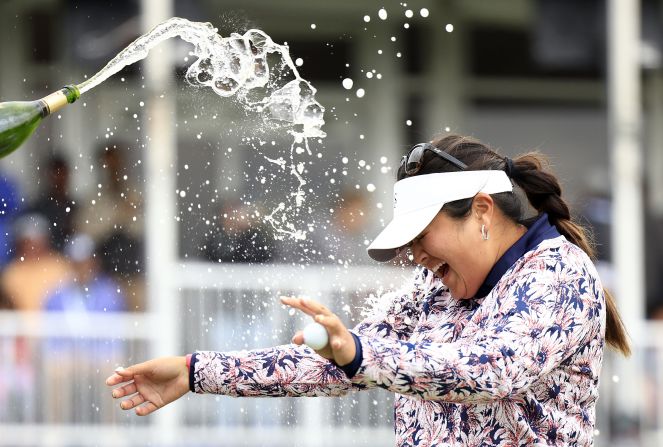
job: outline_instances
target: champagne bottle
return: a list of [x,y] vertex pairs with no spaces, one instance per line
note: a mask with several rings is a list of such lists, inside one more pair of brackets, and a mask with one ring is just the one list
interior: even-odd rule
[[75,102],[80,96],[80,91],[76,85],[67,85],[60,90],[38,100],[30,101],[16,101],[0,103],[0,158],[4,157],[16,149],[32,134],[43,118],[60,109],[69,103]]

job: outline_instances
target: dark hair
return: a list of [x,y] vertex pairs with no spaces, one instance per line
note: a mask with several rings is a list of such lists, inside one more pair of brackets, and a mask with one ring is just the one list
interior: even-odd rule
[[[592,241],[586,229],[572,218],[569,207],[563,198],[560,183],[556,177],[549,169],[547,161],[541,154],[534,152],[525,153],[512,160],[509,167],[506,158],[489,146],[474,138],[451,134],[436,139],[431,143],[437,148],[450,154],[465,163],[468,170],[504,170],[508,172],[514,184],[520,188],[528,200],[516,192],[497,193],[491,195],[496,206],[511,220],[523,224],[529,224],[526,214],[529,205],[539,213],[547,213],[550,221],[566,239],[580,248],[593,260],[596,256]],[[614,299],[608,290],[604,289],[607,315],[606,340],[609,345],[626,355],[631,352],[624,325],[619,313]],[[416,175],[456,171],[460,169],[440,157],[428,152],[424,156],[422,168]],[[443,212],[454,218],[465,218],[470,214],[473,198],[451,202],[444,205]],[[399,180],[408,176],[399,168],[398,175]]]

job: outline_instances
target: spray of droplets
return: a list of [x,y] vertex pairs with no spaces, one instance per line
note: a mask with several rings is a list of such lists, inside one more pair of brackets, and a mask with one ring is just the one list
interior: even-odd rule
[[296,228],[287,217],[288,212],[301,206],[304,200],[303,186],[307,183],[296,168],[297,164],[294,159],[295,146],[304,145],[309,155],[308,138],[325,138],[322,128],[324,124],[324,108],[315,99],[316,89],[299,75],[296,64],[291,59],[287,46],[276,44],[264,31],[252,29],[241,35],[233,32],[229,37],[221,37],[210,23],[193,22],[177,17],[165,21],[137,39],[108,63],[105,67],[92,77],[78,86],[82,94],[87,92],[127,66],[147,57],[149,50],[164,40],[177,36],[194,45],[192,55],[197,58],[187,70],[186,79],[193,86],[210,88],[221,97],[232,97],[247,110],[261,114],[267,126],[285,126],[294,139],[290,152],[290,171],[299,181],[297,192],[293,194],[295,205],[281,203],[266,219],[277,232],[277,237],[286,235],[299,239],[305,238],[305,232]]

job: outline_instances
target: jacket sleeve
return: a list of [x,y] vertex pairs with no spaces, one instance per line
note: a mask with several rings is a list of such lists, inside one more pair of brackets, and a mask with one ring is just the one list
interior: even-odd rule
[[[192,358],[190,373],[190,388],[197,393],[210,393],[234,396],[267,396],[271,397],[294,396],[339,396],[353,390],[368,388],[362,384],[353,384],[342,370],[332,362],[320,356],[307,346],[290,344],[267,349],[231,352],[197,351]],[[416,308],[412,305],[414,291],[417,289],[422,272],[417,272],[407,291],[391,294],[385,312],[377,310],[356,326],[354,333],[398,339],[403,338],[411,332],[416,316]]]
[[230,352],[198,351],[192,357],[190,373],[190,385],[195,393],[213,393],[236,397],[251,396],[257,397],[330,396],[338,396],[346,394],[353,386],[342,370],[328,360],[320,356],[308,347],[292,344],[257,350]]
[[[599,356],[602,349],[605,317],[603,292],[599,282],[586,273],[570,274],[545,271],[537,271],[524,274],[504,286],[499,292],[504,299],[498,299],[492,309],[480,309],[473,319],[476,329],[471,337],[452,343],[411,343],[372,336],[360,336],[363,354],[362,363],[352,382],[368,386],[379,386],[396,393],[415,396],[425,399],[461,403],[493,401],[524,392],[538,380],[580,350],[595,350],[594,354]],[[591,374],[590,368],[579,373]]]

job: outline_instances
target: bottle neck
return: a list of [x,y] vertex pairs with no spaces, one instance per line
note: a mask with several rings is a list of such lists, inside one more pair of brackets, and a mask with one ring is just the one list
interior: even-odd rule
[[74,85],[69,85],[39,100],[42,109],[41,111],[42,117],[45,117],[60,109],[69,103],[75,102],[80,96],[80,90]]

